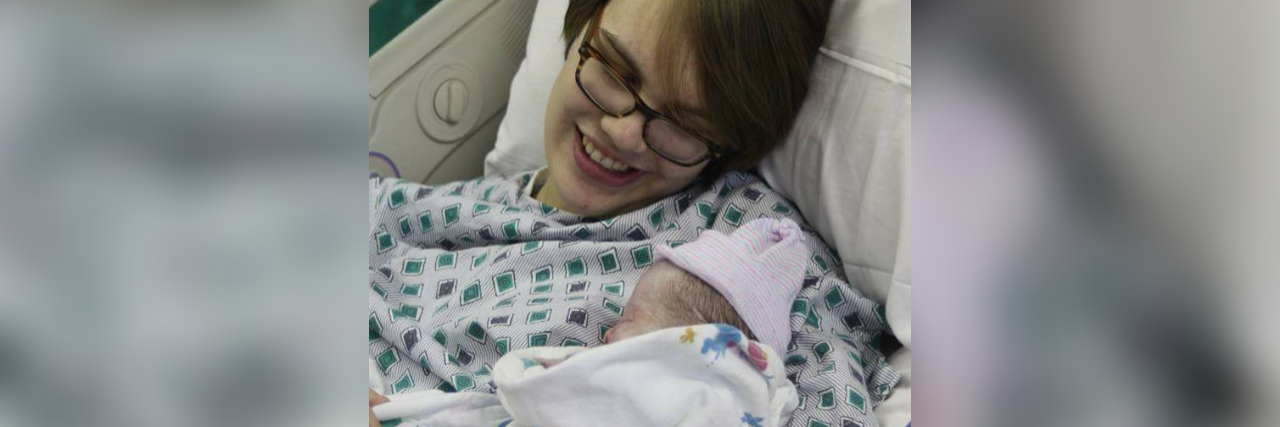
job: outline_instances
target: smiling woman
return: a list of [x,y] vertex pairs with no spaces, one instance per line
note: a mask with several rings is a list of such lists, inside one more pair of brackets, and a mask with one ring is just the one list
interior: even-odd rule
[[580,0],[570,2],[562,35],[567,41],[566,59],[551,94],[546,113],[545,138],[548,168],[537,176],[534,196],[544,203],[578,214],[601,217],[628,212],[677,192],[699,178],[713,178],[727,170],[750,170],[781,141],[791,126],[807,92],[810,68],[824,35],[830,2],[821,0],[776,2],[739,1],[709,2],[614,0]]

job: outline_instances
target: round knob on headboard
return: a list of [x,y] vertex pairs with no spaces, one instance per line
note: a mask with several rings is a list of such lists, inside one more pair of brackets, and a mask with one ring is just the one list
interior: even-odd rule
[[461,80],[455,79],[451,79],[444,82],[437,90],[435,94],[435,111],[438,118],[450,125],[456,125],[463,117],[469,103],[469,93],[466,85]]
[[478,127],[484,104],[484,89],[479,83],[479,75],[466,66],[458,63],[445,63],[432,70],[421,80],[416,97],[416,112],[420,126],[430,139],[437,143],[447,144],[456,143]]

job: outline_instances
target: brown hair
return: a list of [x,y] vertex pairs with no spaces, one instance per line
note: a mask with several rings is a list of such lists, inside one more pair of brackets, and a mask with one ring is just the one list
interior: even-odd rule
[[[662,45],[676,47],[672,54],[660,58],[659,76],[677,82],[685,70],[674,63],[687,55],[696,61],[695,77],[705,103],[707,118],[715,129],[709,138],[718,144],[727,145],[732,152],[706,166],[706,176],[714,176],[726,170],[745,170],[753,168],[783,140],[793,124],[809,88],[812,64],[825,35],[832,0],[678,0],[667,12],[666,28],[655,29],[664,39]],[[607,0],[571,0],[566,15],[562,36],[566,42],[566,58],[577,37]]]
[[751,339],[755,339],[745,322],[725,297],[712,287],[693,275],[678,269],[679,273],[670,277],[674,285],[671,292],[663,294],[658,301],[662,312],[659,316],[668,323],[665,327],[673,327],[713,323],[726,324],[737,328]]

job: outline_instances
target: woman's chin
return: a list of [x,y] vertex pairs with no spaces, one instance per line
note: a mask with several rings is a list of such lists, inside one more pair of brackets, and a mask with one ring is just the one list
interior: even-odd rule
[[581,216],[603,218],[610,215],[626,205],[626,201],[617,199],[616,194],[604,194],[588,185],[583,185],[579,182],[565,200],[570,206],[570,210]]
[[575,173],[570,173],[565,176],[567,182],[557,187],[561,192],[561,199],[566,205],[566,210],[585,217],[607,218],[641,208],[665,196],[662,192],[655,194],[645,182],[638,182],[626,190],[620,190],[598,185]]
[[635,190],[621,189],[606,185],[601,185],[579,169],[571,157],[558,166],[565,168],[560,175],[551,177],[562,181],[556,187],[560,201],[565,205],[559,208],[583,216],[601,218],[609,216],[634,203],[629,197],[633,195]]

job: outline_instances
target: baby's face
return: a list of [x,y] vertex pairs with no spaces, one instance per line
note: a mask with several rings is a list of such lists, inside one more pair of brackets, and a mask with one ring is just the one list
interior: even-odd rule
[[674,291],[678,278],[688,274],[672,264],[664,261],[651,266],[639,279],[621,318],[606,334],[605,344],[616,342],[673,326],[669,325],[661,305],[664,298],[668,298]]

